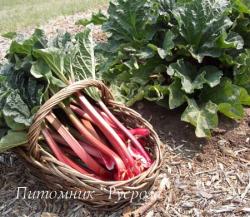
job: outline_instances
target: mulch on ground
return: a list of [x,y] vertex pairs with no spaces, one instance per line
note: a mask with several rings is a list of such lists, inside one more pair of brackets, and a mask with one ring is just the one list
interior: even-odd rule
[[[250,109],[245,109],[248,114],[246,118],[240,122],[233,122],[227,119],[222,118],[219,128],[215,130],[214,134],[211,140],[195,139],[193,128],[180,121],[180,111],[169,111],[156,105],[149,103],[139,103],[135,107],[142,115],[152,123],[159,134],[163,142],[164,154],[164,162],[162,166],[162,172],[152,192],[162,196],[155,201],[151,199],[137,204],[133,204],[129,207],[116,213],[105,213],[87,210],[82,203],[75,200],[45,200],[41,199],[33,200],[17,199],[17,187],[26,186],[28,191],[44,190],[48,189],[28,171],[20,160],[14,154],[2,154],[0,158],[0,216],[53,216],[102,216],[131,216],[131,213],[137,214],[142,211],[144,216],[250,216],[250,145],[249,141],[250,133]],[[145,207],[150,209],[146,212]]]

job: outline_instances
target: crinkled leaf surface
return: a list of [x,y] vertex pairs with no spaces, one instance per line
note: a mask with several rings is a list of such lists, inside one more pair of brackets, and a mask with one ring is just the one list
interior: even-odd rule
[[59,32],[53,40],[48,42],[48,47],[54,47],[62,49],[68,48],[67,47],[70,43],[71,45],[72,38],[71,34],[67,32]]
[[179,60],[175,63],[171,64],[168,68],[167,72],[169,76],[174,77],[180,78],[181,79],[182,89],[187,93],[193,93],[195,89],[201,89],[202,87],[205,73],[204,72],[200,74],[197,75],[196,70],[197,72],[196,67],[188,62],[186,62],[183,60]]
[[26,126],[30,126],[32,120],[31,117],[31,113],[28,106],[27,106],[21,98],[19,93],[18,90],[11,92],[6,99],[5,105],[4,105],[3,109],[3,113],[5,117],[8,117],[13,119],[12,121],[16,122],[17,123],[23,124]]
[[218,46],[217,41],[221,34],[223,32],[232,26],[232,22],[227,16],[228,11],[229,7],[229,2],[226,0],[194,0],[189,3],[185,4],[181,7],[176,8],[173,13],[175,17],[178,22],[178,30],[183,40],[183,45],[187,47],[192,56],[201,62],[205,56],[218,57],[222,54],[222,49]]
[[39,31],[36,31],[36,33],[24,42],[19,44],[16,48],[11,51],[14,53],[9,53],[9,56],[13,55],[14,59],[10,57],[9,62],[0,67],[0,138],[0,152],[8,150],[10,148],[26,143],[26,131],[32,122],[33,116],[41,104],[42,103],[43,95],[47,85],[44,81],[34,77],[30,73],[30,71],[33,61],[31,57],[31,52],[36,46],[41,45]]
[[[104,65],[100,70],[101,78],[116,88],[116,92],[130,105],[137,101],[150,96],[149,99],[173,109],[185,103],[189,97],[197,101],[188,100],[189,110],[196,110],[196,115],[202,114],[201,117],[210,115],[214,121],[217,117],[215,110],[218,110],[231,118],[238,119],[244,115],[243,105],[249,105],[249,96],[246,90],[249,90],[249,66],[246,48],[250,48],[250,16],[248,12],[249,5],[247,0],[163,0],[151,1],[151,6],[149,7],[148,1],[136,1],[116,0],[110,5],[108,21],[104,25],[104,29],[108,34],[108,40],[103,47]],[[196,133],[201,136],[210,135],[210,131],[216,124],[208,124],[210,118],[200,118],[198,122],[193,115],[194,122],[188,121],[197,126]],[[156,61],[159,60],[158,65],[165,69],[156,73],[157,64],[154,64],[152,60]],[[226,82],[226,76],[234,79],[235,84]],[[167,87],[167,91],[162,94],[160,86]],[[136,7],[131,5],[141,5],[140,9]],[[148,37],[153,30],[152,37]]]
[[109,15],[107,22],[104,23],[103,27],[104,31],[111,33],[109,40],[116,41],[120,41],[121,43],[125,43],[132,42],[132,44],[142,44],[151,40],[156,31],[156,28],[152,28],[152,25],[157,22],[158,13],[157,9],[157,5],[154,1],[144,0],[132,0],[134,1],[126,0],[115,0],[110,2],[108,11]]
[[[75,55],[74,65],[73,65],[76,71],[75,74],[77,78],[77,80],[80,80],[89,78],[96,79],[96,62],[95,55],[94,51],[95,45],[93,38],[92,31],[89,27],[84,32],[78,33],[75,37],[79,45],[79,47],[76,57]],[[78,72],[79,69],[79,74]]]
[[[47,84],[37,79],[30,75],[26,68],[22,68],[17,70],[11,65],[4,66],[4,68],[9,70],[1,70],[3,79],[1,83],[0,94],[0,108],[4,116],[9,118],[7,120],[9,124],[15,122],[18,124],[22,124],[26,126],[30,125],[32,117],[34,113],[34,109],[42,103],[43,92]],[[30,67],[27,68],[30,69]]]

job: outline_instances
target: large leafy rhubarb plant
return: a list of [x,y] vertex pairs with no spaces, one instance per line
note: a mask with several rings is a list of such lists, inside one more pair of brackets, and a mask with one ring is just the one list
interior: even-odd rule
[[110,3],[107,17],[102,26],[108,37],[107,42],[99,45],[98,50],[99,56],[102,60],[99,66],[99,76],[110,84],[119,99],[131,105],[140,100],[145,99],[155,102],[170,109],[174,109],[180,106],[185,106],[186,108],[182,115],[181,119],[195,126],[197,137],[211,137],[211,129],[217,128],[219,112],[230,118],[238,120],[244,117],[244,105],[250,106],[250,4],[243,0],[163,0],[115,0]]

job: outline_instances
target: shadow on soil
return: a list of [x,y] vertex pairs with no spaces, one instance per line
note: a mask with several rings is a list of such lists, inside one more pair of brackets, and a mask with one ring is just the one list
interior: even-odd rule
[[[165,143],[175,150],[175,152],[184,154],[185,157],[191,158],[195,156],[195,154],[201,152],[204,145],[208,144],[209,141],[206,139],[197,138],[195,135],[195,131],[194,127],[186,123],[181,121],[181,115],[185,108],[180,108],[173,110],[168,110],[168,109],[147,101],[143,101],[145,102],[140,102],[135,105],[134,108],[136,110],[146,119],[151,123],[157,132],[161,139],[163,143]],[[219,133],[228,131],[232,130],[238,126],[238,123],[235,122],[224,117],[219,117],[220,120],[220,124],[217,130]],[[216,129],[213,134],[216,135]]]

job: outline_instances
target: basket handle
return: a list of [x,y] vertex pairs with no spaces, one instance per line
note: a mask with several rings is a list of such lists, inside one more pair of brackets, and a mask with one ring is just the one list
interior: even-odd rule
[[39,152],[37,144],[41,131],[42,127],[42,124],[46,116],[50,113],[52,109],[62,101],[64,100],[75,93],[83,89],[91,87],[95,87],[99,89],[101,93],[102,100],[106,103],[110,102],[108,101],[113,101],[114,97],[113,96],[107,87],[103,82],[96,80],[82,80],[69,85],[58,92],[54,95],[42,105],[35,115],[33,123],[30,127],[28,133],[28,147],[29,151],[35,155],[37,155]]

